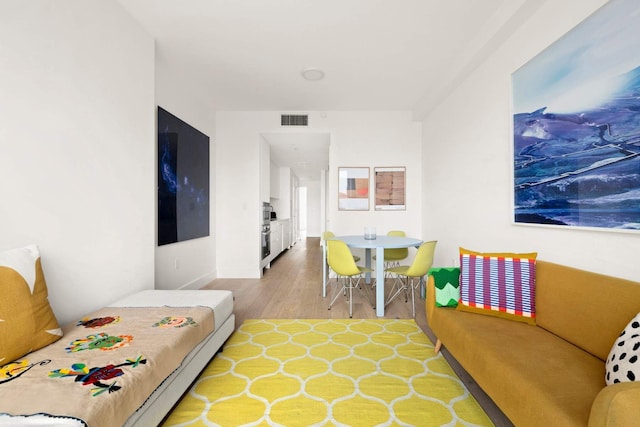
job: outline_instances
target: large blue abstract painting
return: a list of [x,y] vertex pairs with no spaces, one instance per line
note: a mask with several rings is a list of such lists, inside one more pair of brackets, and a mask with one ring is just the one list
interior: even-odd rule
[[209,137],[160,107],[158,109],[158,246],[207,236],[209,232]]
[[512,74],[513,104],[514,186],[515,222],[609,229],[640,230],[640,3],[636,0],[611,0],[587,19]]

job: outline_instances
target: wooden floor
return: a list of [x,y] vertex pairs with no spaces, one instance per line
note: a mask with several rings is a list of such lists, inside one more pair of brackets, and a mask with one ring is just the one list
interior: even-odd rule
[[[271,269],[265,269],[262,279],[216,279],[202,289],[227,289],[234,292],[234,310],[237,328],[247,319],[305,318],[310,319],[337,319],[348,318],[348,304],[345,298],[340,296],[332,308],[328,311],[329,297],[334,289],[329,286],[327,299],[322,297],[322,252],[319,238],[307,238],[283,253],[271,263]],[[476,398],[497,426],[513,426],[510,422],[444,348],[442,353],[470,391]],[[371,302],[362,295],[356,292],[353,299],[353,318],[377,318]],[[385,309],[385,318],[411,318],[411,300],[406,304],[403,298],[398,298],[390,303]],[[416,294],[416,323],[434,343],[435,338],[427,323],[424,302]],[[388,283],[387,288],[392,284]]]

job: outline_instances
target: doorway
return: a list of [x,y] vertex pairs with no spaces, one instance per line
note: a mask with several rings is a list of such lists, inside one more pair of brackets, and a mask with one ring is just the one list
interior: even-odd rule
[[329,164],[330,134],[326,132],[275,132],[260,134],[269,145],[270,164],[272,168],[288,168],[295,177],[297,185],[292,184],[291,199],[289,203],[282,203],[278,199],[270,200],[274,206],[278,205],[283,212],[278,212],[278,217],[286,218],[290,217],[295,228],[297,223],[297,230],[293,230],[293,234],[300,238],[313,237],[320,237],[322,228],[320,210],[326,205],[325,192],[321,190],[321,180],[325,179]]
[[307,224],[308,218],[307,211],[308,213],[307,194],[307,187],[299,187],[298,191],[299,209],[299,216],[300,238],[304,241],[307,237]]

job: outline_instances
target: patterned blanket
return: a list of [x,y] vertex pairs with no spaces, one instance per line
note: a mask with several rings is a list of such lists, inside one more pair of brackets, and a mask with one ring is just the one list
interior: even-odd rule
[[67,418],[91,427],[109,427],[122,424],[182,362],[186,355],[214,329],[213,311],[209,308],[197,307],[110,308],[102,309],[64,328],[64,336],[59,340],[14,362],[0,367],[0,421],[8,416],[28,416],[39,414],[59,420]]

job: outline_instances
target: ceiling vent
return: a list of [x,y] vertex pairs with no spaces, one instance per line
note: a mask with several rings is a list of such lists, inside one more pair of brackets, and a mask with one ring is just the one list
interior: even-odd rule
[[285,115],[284,113],[281,117],[281,126],[308,126],[308,115]]

